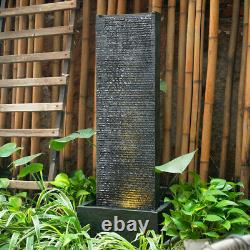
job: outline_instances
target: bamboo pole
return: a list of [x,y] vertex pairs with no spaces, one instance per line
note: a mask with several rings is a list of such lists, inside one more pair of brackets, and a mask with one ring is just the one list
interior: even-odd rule
[[[70,134],[73,132],[72,125],[73,115],[74,109],[73,111],[74,103],[74,95],[75,91],[74,84],[74,71],[75,69],[74,64],[75,66],[74,60],[75,62],[74,52],[72,52],[71,62],[70,66],[68,83],[67,90],[67,97],[66,108],[65,117],[64,130],[64,134],[65,136]],[[71,171],[70,166],[72,159],[72,147],[71,143],[70,143],[65,146],[65,147],[63,151],[60,156],[61,158],[61,162],[63,161],[64,164],[62,164],[68,173],[69,172]],[[63,19],[64,26],[67,26],[69,24],[70,16],[70,11],[66,10],[68,11],[64,11],[64,15]],[[66,48],[67,36],[63,36],[63,49],[65,50]]]
[[[202,98],[202,88],[203,76],[203,72],[204,48],[204,38],[205,20],[206,2],[206,0],[203,0],[202,3],[201,22],[202,23],[201,30],[201,41],[203,41],[201,44],[201,50],[200,48],[201,53],[200,60],[200,81],[201,83],[199,91],[199,104],[198,111],[197,126],[197,132],[196,143],[197,147],[199,146],[200,124],[201,116]],[[196,158],[195,161],[197,164],[198,160],[198,154],[196,154],[195,157]]]
[[[82,129],[85,128],[86,116],[86,110],[87,88],[88,75],[89,55],[89,40],[90,26],[89,28],[90,20],[90,0],[87,0],[83,2],[83,23],[82,30],[83,28],[82,35],[82,46],[81,65],[80,86],[79,108],[79,112],[78,129]],[[77,168],[81,170],[84,166],[85,154],[84,140],[79,139],[78,144],[77,166]]]
[[[13,79],[16,79],[17,77],[17,63],[14,63],[13,66]],[[13,111],[11,114],[11,128],[14,129],[15,123],[15,114]],[[12,103],[14,104],[16,101],[16,88],[12,89]],[[15,39],[14,42],[14,55],[16,55],[18,51],[18,40]],[[18,31],[19,27],[19,17],[16,16],[15,19],[15,31]],[[16,6],[14,7],[20,7],[20,0],[16,0]],[[14,160],[15,155],[12,156],[13,160]],[[14,138],[12,138],[12,141],[14,141]]]
[[105,15],[107,12],[107,0],[97,0],[97,14],[100,15]]
[[[203,43],[202,36],[201,31],[202,33],[202,7],[203,1],[201,0],[197,0],[196,3],[196,11],[195,24],[194,47],[193,80],[192,100],[191,103],[191,120],[190,129],[189,148],[189,152],[191,152],[195,150],[197,146],[196,143],[197,129],[197,125],[199,106],[199,96],[201,85],[201,72],[202,68],[201,63],[201,48],[204,46],[200,45]],[[195,172],[196,168],[195,159],[190,163],[189,167],[189,171]],[[188,180],[192,183],[193,179],[192,175],[188,175]]]
[[211,144],[212,115],[213,111],[214,96],[216,75],[217,54],[218,46],[218,37],[219,15],[219,1],[215,0],[210,0],[210,14],[209,35],[208,54],[208,58],[207,75],[206,82],[205,99],[204,106],[203,125],[202,132],[201,151],[200,170],[200,174],[202,181],[206,181],[208,176],[209,161]]
[[[202,4],[201,23],[202,23],[201,30],[201,41],[202,41],[201,45],[200,54],[200,81],[199,96],[198,109],[197,122],[196,129],[197,127],[196,136],[196,148],[199,148],[200,146],[200,122],[201,118],[202,102],[202,91],[203,73],[203,66],[204,42],[205,19],[206,1],[207,0],[203,0]],[[199,155],[198,153],[194,155],[195,165],[196,170],[197,170],[198,166]]]
[[232,19],[230,36],[229,47],[227,58],[227,72],[225,89],[224,110],[223,126],[222,143],[221,149],[220,164],[219,175],[221,178],[225,178],[227,160],[229,141],[231,122],[231,104],[232,94],[233,74],[235,62],[235,58],[237,42],[238,31],[239,15],[240,5],[240,1],[236,0],[233,1]]
[[167,28],[166,51],[166,63],[165,78],[168,88],[168,90],[164,97],[164,122],[163,149],[163,162],[166,162],[170,160],[171,156],[171,138],[172,116],[172,102],[173,82],[173,78],[174,70],[173,72],[174,60],[174,46],[175,40],[174,42],[175,34],[175,7],[176,1],[174,0],[169,0],[168,3],[168,7]]
[[248,32],[248,12],[249,0],[244,0],[244,8],[243,29],[242,49],[241,58],[241,62],[240,75],[238,91],[237,109],[237,113],[236,134],[236,138],[235,165],[235,178],[238,179],[240,178],[241,160],[242,137],[243,115],[244,85],[245,87],[246,71],[247,46]]
[[[191,109],[192,101],[192,95],[193,81],[192,83],[193,77],[193,72],[194,50],[194,46],[195,24],[195,18],[196,0],[190,0],[189,2],[188,9],[187,30],[186,51],[185,74],[185,82],[184,86],[185,90],[184,95],[183,120],[182,127],[182,137],[181,150],[181,154],[185,154],[188,153],[189,149],[190,124]],[[187,171],[186,171],[182,174],[181,179],[184,181],[188,180],[187,179]]]
[[152,11],[155,12],[161,13],[162,11],[162,0],[152,0]]
[[[27,44],[26,39],[18,39],[18,45],[17,54],[19,55],[28,53],[27,52]],[[16,112],[15,115],[14,129],[18,129],[22,128],[23,117],[23,113],[21,112]],[[17,78],[25,78],[26,74],[26,67],[25,63],[19,63],[17,66]],[[17,88],[16,91],[16,102],[14,103],[23,103],[24,101],[24,88]],[[19,30],[23,30],[27,29],[27,17],[25,16],[20,16],[19,19]],[[20,0],[20,5],[21,7],[29,5],[28,4],[28,0]],[[21,143],[21,138],[14,138],[14,142],[18,145],[22,144]],[[16,159],[17,155],[18,154],[14,153],[12,158]],[[16,168],[13,173],[14,177],[17,173],[17,169]]]
[[[40,149],[40,138],[31,138],[31,154],[39,153]],[[42,53],[43,51],[43,39],[44,38],[40,37],[34,39],[34,53]],[[36,78],[42,77],[42,66],[40,62],[34,62],[33,67],[33,77]],[[33,103],[37,103],[41,102],[41,88],[39,87],[33,87],[32,99]],[[32,112],[32,116],[31,127],[34,129],[39,128],[40,124],[40,114],[38,113]],[[35,17],[35,29],[42,28],[44,25],[44,14],[36,14]],[[43,4],[45,0],[36,0],[36,4]]]
[[118,0],[117,9],[117,14],[125,14],[126,13],[127,5],[127,0]]
[[[98,0],[97,3],[97,15],[103,15],[107,14],[107,4],[106,0]],[[94,96],[93,113],[93,129],[97,130],[96,129],[96,70],[95,68],[95,72],[94,89]],[[96,174],[96,140],[96,136],[93,136],[93,149],[92,154],[93,152],[92,159],[93,166],[92,171],[92,175],[95,176]],[[119,2],[120,2],[119,0],[118,4],[119,6]],[[124,8],[123,9],[124,11]]]
[[[3,64],[2,67],[2,79],[8,79],[10,76],[10,64]],[[3,55],[10,55],[11,53],[11,43],[9,40],[5,40],[3,43]],[[0,100],[1,104],[4,104],[8,102],[8,91],[6,88],[2,88],[1,91],[1,95]],[[0,113],[0,128],[6,128],[6,113]],[[11,31],[11,17],[7,17],[5,21],[4,30],[6,32]],[[13,2],[14,1],[10,0],[8,2],[8,8],[10,8],[13,6]],[[5,139],[6,138],[2,137],[0,139],[0,145],[2,145],[5,143]]]
[[178,52],[178,74],[177,99],[176,130],[176,142],[175,155],[178,156],[181,154],[181,136],[182,130],[183,112],[184,92],[185,74],[186,46],[187,18],[188,0],[181,0],[180,3],[179,27],[179,31]]
[[[30,139],[27,137],[23,137],[22,140],[21,144],[22,146],[21,156],[23,157],[29,154],[29,143]],[[30,112],[24,112],[23,115],[23,121],[22,128],[25,129],[29,129],[30,127],[31,120],[31,116]],[[31,103],[32,101],[32,88],[27,87],[26,89],[25,87],[24,99],[24,103]],[[26,64],[26,77],[28,78],[32,78],[33,76],[33,64],[34,63],[30,62]],[[32,38],[28,38],[27,53],[30,54],[34,52],[34,39]],[[29,15],[29,29],[34,29],[34,15]],[[30,0],[30,5],[34,5],[35,4],[35,0]]]
[[[52,63],[52,76],[59,76],[61,71],[61,67],[60,66],[61,64],[59,60],[54,60]],[[54,21],[53,26],[61,26],[62,24],[62,13],[61,11],[58,11],[54,12]],[[53,36],[53,51],[60,51],[61,49],[61,40],[60,36]],[[53,102],[57,102],[59,97],[59,90],[58,86],[54,86],[52,87],[51,100]],[[58,112],[52,112],[51,115],[51,126],[53,129],[56,125],[56,120]],[[55,4],[57,2],[60,2],[60,0],[54,0]]]
[[148,12],[151,12],[152,10],[152,0],[148,0]]
[[134,0],[133,5],[133,12],[135,13],[139,13],[141,10],[141,1],[139,0]]
[[[242,143],[241,164],[241,181],[243,182],[245,189],[245,196],[249,198],[249,191],[250,163],[250,97],[250,45],[250,25],[248,25],[248,35],[247,49],[246,70],[245,90],[244,91],[244,103],[243,118],[243,122]],[[248,7],[248,24],[250,23],[250,4]]]
[[117,7],[116,9],[117,4],[117,0],[108,0],[108,12],[107,10],[109,16],[110,15],[115,15],[116,13]]

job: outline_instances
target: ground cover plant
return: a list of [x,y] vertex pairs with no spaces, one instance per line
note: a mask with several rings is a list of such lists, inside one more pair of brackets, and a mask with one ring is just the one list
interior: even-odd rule
[[[164,242],[164,234],[171,237],[178,236],[182,239],[191,238],[202,238],[206,237],[213,238],[224,237],[231,233],[248,233],[249,217],[246,212],[249,207],[250,200],[240,198],[242,193],[237,190],[241,183],[228,182],[221,179],[213,179],[207,184],[202,184],[198,176],[194,174],[194,184],[183,183],[175,184],[170,188],[173,198],[165,198],[165,202],[171,203],[173,207],[170,215],[164,215],[163,230],[160,235],[148,230],[145,235],[139,233],[133,242],[129,242],[118,234],[109,232],[101,233],[92,239],[89,234],[90,225],[82,226],[77,218],[76,207],[85,201],[91,201],[95,199],[96,189],[95,179],[84,175],[82,171],[74,171],[70,174],[59,173],[51,183],[49,189],[45,184],[43,174],[43,164],[32,162],[42,154],[37,154],[15,160],[9,165],[10,169],[22,166],[17,178],[21,179],[31,176],[38,184],[41,190],[31,195],[26,192],[15,192],[8,190],[9,180],[5,178],[0,178],[0,250],[15,249],[44,249],[48,250],[59,249],[92,249],[96,250],[107,249],[129,249],[133,250],[162,249],[171,249]],[[178,175],[184,171],[194,156],[194,151],[155,168],[157,173],[166,172]],[[90,129],[76,132],[66,137],[50,141],[50,148],[54,150],[61,150],[70,141],[80,138],[89,139],[95,132]],[[0,157],[8,157],[20,150],[13,142],[0,147]]]
[[244,193],[238,190],[243,187],[241,182],[229,182],[223,179],[213,178],[206,184],[202,183],[199,176],[193,173],[194,179],[194,183],[185,183],[175,184],[170,187],[172,198],[166,197],[165,201],[171,203],[173,207],[170,212],[170,214],[164,214],[163,232],[164,230],[167,236],[178,236],[182,239],[223,238],[231,234],[236,234],[243,235],[249,233],[250,227],[250,217],[247,213],[250,207],[250,200],[241,198]]

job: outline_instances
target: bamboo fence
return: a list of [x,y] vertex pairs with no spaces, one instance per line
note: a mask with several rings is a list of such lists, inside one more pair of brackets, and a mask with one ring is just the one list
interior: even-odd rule
[[[250,127],[249,107],[250,55],[249,0],[239,1],[226,1],[232,10],[227,18],[231,24],[227,53],[218,58],[218,45],[222,42],[219,38],[219,30],[225,26],[219,28],[219,14],[223,16],[224,10],[220,9],[220,1],[190,0],[177,1],[149,0],[145,1],[135,0],[103,0],[93,1],[87,0],[81,2],[78,14],[81,18],[77,19],[77,30],[76,37],[80,37],[81,46],[75,46],[68,81],[66,111],[63,131],[66,136],[75,130],[82,129],[92,126],[96,128],[96,105],[94,68],[95,60],[94,55],[95,39],[93,30],[95,29],[95,15],[122,15],[127,13],[156,12],[162,13],[161,25],[166,25],[161,30],[161,52],[164,56],[161,61],[161,73],[164,77],[167,85],[167,92],[163,94],[162,117],[162,161],[166,162],[177,156],[199,149],[194,160],[190,163],[189,170],[199,172],[203,181],[206,181],[211,174],[225,178],[241,179],[247,188],[249,184],[249,161]],[[53,36],[48,43],[43,37],[3,41],[1,54],[6,55],[12,54],[16,55],[37,53],[47,51],[60,51],[66,48],[66,34],[62,42],[60,36]],[[96,147],[90,153],[83,140],[79,140],[76,144],[68,144],[61,155],[59,170],[69,172],[74,168],[83,170],[94,175],[96,170]],[[55,77],[60,76],[61,64],[58,60],[43,69],[42,62],[6,64],[2,66],[1,79],[42,77],[50,74]],[[45,19],[44,14],[36,14],[24,17],[7,18],[3,26],[4,31],[40,28],[45,27],[49,23],[54,27],[69,24],[70,11],[54,12],[49,22]],[[0,128],[41,128],[41,117],[39,113],[17,112],[9,116],[4,113],[0,113]],[[44,102],[41,88],[31,87],[8,90],[1,88],[0,103],[18,103]],[[10,138],[23,147],[22,156],[36,153],[40,151],[41,142],[39,138]],[[214,105],[222,105],[224,102],[223,115],[220,120],[224,127],[216,128],[223,131],[222,138],[212,138],[212,128],[217,126],[218,116],[215,120]],[[45,0],[7,0],[8,7],[42,4]],[[218,77],[217,66],[226,57],[226,77],[224,82]],[[214,153],[211,149],[214,143],[221,145],[217,153],[216,168],[211,168],[211,158]],[[58,87],[54,86],[48,89],[51,102],[56,102],[58,98]],[[220,104],[216,103],[217,87],[223,85],[224,96],[220,96]],[[49,122],[53,128],[56,123],[56,114],[53,113]],[[230,172],[230,163],[229,156],[234,159],[234,173]],[[192,176],[184,173],[181,179],[192,182]],[[235,64],[235,60],[240,60],[240,72]],[[233,91],[237,91],[237,101],[233,97]],[[9,141],[0,137],[0,144]],[[236,123],[236,129],[232,126],[231,122]],[[203,82],[203,72],[207,73]],[[232,112],[237,108],[237,116]],[[242,42],[240,34],[243,28]],[[240,10],[244,8],[244,16]],[[237,47],[237,39],[241,43]],[[95,136],[92,143],[96,144]],[[237,52],[242,52],[240,57]]]

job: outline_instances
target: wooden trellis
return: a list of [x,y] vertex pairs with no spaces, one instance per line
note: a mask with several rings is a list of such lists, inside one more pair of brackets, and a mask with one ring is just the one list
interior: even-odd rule
[[[3,41],[27,38],[33,38],[49,36],[59,36],[62,40],[66,35],[64,51],[49,52],[28,54],[6,55],[0,56],[0,64],[12,64],[33,62],[61,61],[61,75],[57,77],[22,78],[16,79],[6,79],[0,80],[0,88],[18,88],[50,86],[58,86],[59,90],[59,95],[58,102],[46,103],[24,103],[0,104],[0,112],[56,112],[56,123],[54,128],[48,128],[44,129],[40,128],[22,129],[10,128],[6,129],[0,128],[0,137],[17,137],[21,138],[28,137],[57,137],[62,136],[63,117],[66,101],[66,90],[69,73],[69,65],[71,57],[72,45],[72,39],[74,31],[75,14],[75,10],[77,6],[77,0],[71,0],[52,3],[32,5],[28,6],[12,8],[0,8],[0,18],[4,23],[5,18],[13,17],[18,17],[28,15],[46,13],[58,11],[71,11],[69,23],[67,26],[62,26],[34,29],[28,29],[17,31],[8,31],[0,33],[0,40]],[[12,188],[29,189],[37,189],[38,187],[35,181],[26,181],[12,180],[10,187]],[[55,152],[52,152],[50,156],[50,164],[48,180],[52,180],[56,174],[55,163],[57,156]]]

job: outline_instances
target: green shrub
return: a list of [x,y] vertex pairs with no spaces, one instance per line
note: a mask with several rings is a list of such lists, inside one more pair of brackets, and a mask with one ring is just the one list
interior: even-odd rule
[[194,184],[184,183],[176,184],[170,187],[173,198],[165,198],[165,202],[170,202],[173,207],[170,211],[170,215],[164,214],[163,230],[167,236],[180,236],[181,239],[216,238],[225,237],[230,234],[245,234],[249,232],[250,220],[250,216],[246,213],[250,205],[250,200],[240,198],[244,193],[236,191],[242,186],[242,183],[238,183],[228,182],[223,179],[213,179],[207,184],[202,184],[200,178],[197,174],[193,174],[194,178]]

